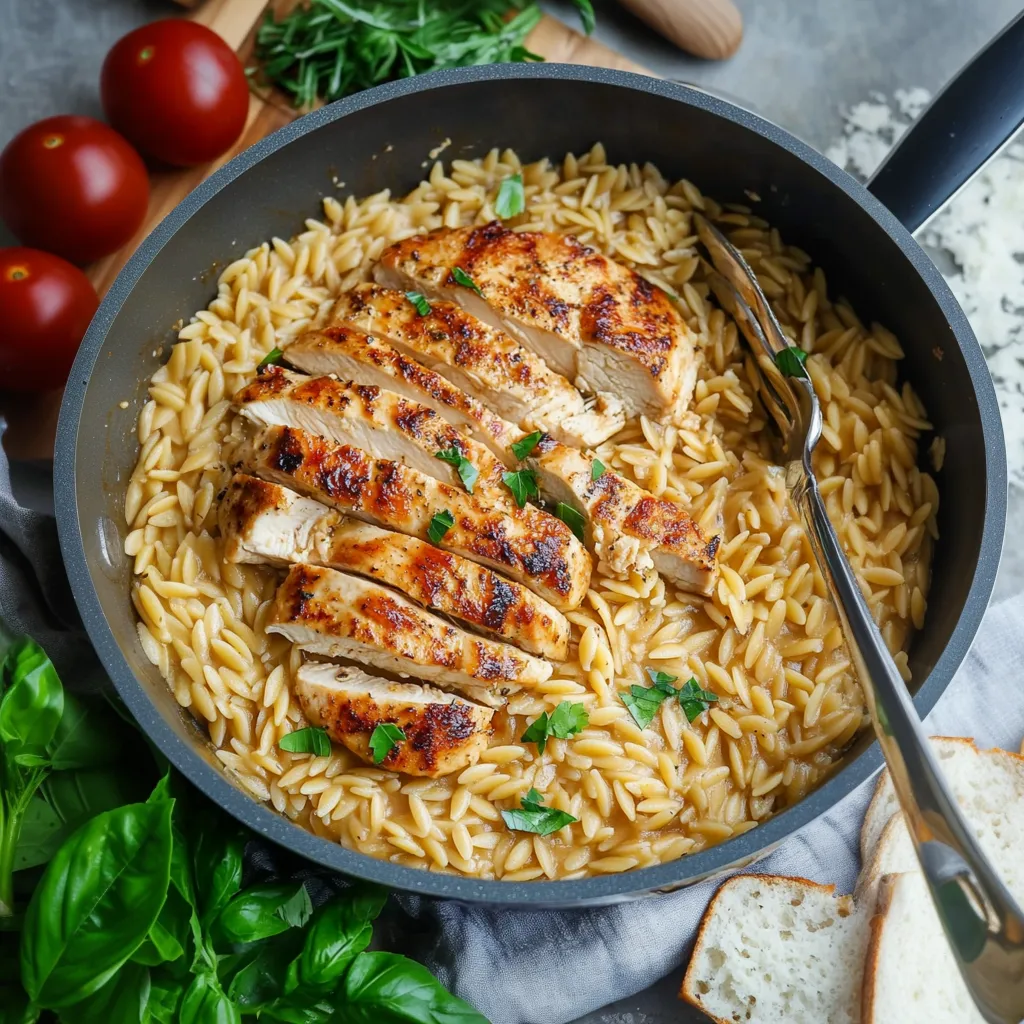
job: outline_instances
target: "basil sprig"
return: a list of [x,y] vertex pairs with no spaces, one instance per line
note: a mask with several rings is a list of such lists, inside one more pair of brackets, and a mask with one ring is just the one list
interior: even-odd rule
[[619,695],[636,723],[642,730],[647,728],[666,699],[677,698],[688,720],[692,722],[719,699],[715,694],[700,687],[693,676],[679,689],[671,685],[679,678],[663,671],[647,668],[652,683],[650,687],[635,685]]
[[452,277],[456,284],[468,288],[473,291],[478,295],[482,297],[482,292],[478,285],[476,284],[467,272],[460,267],[457,266],[452,269],[451,273]]
[[532,833],[545,836],[579,820],[565,811],[543,806],[543,798],[536,788],[532,788],[521,798],[521,808],[502,811],[502,817],[509,829]]
[[521,461],[527,458],[540,441],[543,436],[543,431],[537,430],[510,445],[512,451],[516,458]]
[[797,346],[790,346],[776,353],[775,361],[778,368],[783,375],[789,377],[808,377],[805,364],[809,354]]
[[522,213],[526,208],[524,187],[521,173],[516,173],[504,179],[501,184],[496,199],[494,209],[497,216],[502,220],[514,217]]
[[467,491],[472,495],[474,486],[480,473],[473,464],[467,459],[462,454],[455,446],[435,453],[436,458],[454,466]]
[[279,741],[278,746],[283,750],[293,753],[308,753],[317,756],[328,756],[331,752],[331,741],[322,727],[309,726],[286,734]]
[[261,372],[270,365],[276,365],[282,362],[284,355],[283,351],[279,347],[274,347],[267,354],[257,365],[257,373]]
[[518,507],[522,508],[530,498],[539,496],[539,488],[536,473],[529,469],[513,471],[507,471],[502,474],[502,480],[512,493]]
[[566,739],[582,731],[589,722],[589,715],[583,704],[563,701],[550,713],[544,712],[526,729],[521,738],[522,742],[535,742],[539,753],[544,752],[548,738]]
[[415,291],[409,291],[404,293],[406,298],[416,309],[419,316],[424,317],[430,314],[432,310],[432,306],[423,294]]
[[451,513],[447,510],[443,510],[434,514],[428,527],[428,536],[431,542],[435,544],[439,544],[449,530],[454,526],[455,520]]
[[577,538],[579,541],[583,542],[585,538],[585,527],[586,521],[584,517],[576,508],[563,502],[558,502],[555,511],[555,515],[566,524]]
[[406,739],[406,735],[401,728],[391,723],[378,723],[370,736],[369,747],[374,764],[380,764],[386,759],[393,749]]

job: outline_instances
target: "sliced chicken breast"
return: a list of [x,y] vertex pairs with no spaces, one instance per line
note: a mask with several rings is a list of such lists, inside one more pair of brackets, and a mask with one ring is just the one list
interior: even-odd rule
[[[365,762],[412,776],[441,777],[474,764],[486,748],[492,729],[493,710],[430,686],[389,680],[373,676],[357,668],[307,662],[296,672],[295,691],[308,721],[325,729],[332,740],[348,748]],[[369,742],[376,727],[385,724],[396,726],[404,735],[379,762],[374,761]]]
[[440,452],[454,452],[470,462],[478,474],[471,491],[501,505],[511,503],[511,494],[501,479],[506,467],[486,447],[464,436],[434,410],[376,385],[337,380],[328,376],[310,377],[274,366],[267,369],[233,396],[235,405],[246,418],[262,426],[292,426],[344,444],[355,445],[380,458],[401,462],[452,486],[465,487],[454,465],[437,457]]
[[374,271],[377,282],[401,290],[414,289],[430,297],[454,300],[489,325],[508,332],[543,359],[548,366],[587,392],[619,395],[629,416],[643,415],[678,420],[686,410],[696,380],[696,362],[689,330],[667,295],[634,272],[570,236],[556,233],[514,232],[496,222],[482,227],[444,229],[402,241],[386,249]]
[[484,324],[455,303],[436,299],[424,316],[403,293],[367,282],[338,297],[331,312],[330,326],[353,325],[384,340],[404,354],[441,375],[505,419],[520,425],[527,432],[542,428],[558,440],[579,447],[594,447],[622,429],[626,419],[621,400],[610,394],[600,395],[588,405],[566,378],[550,370],[539,357],[504,333]]
[[645,572],[652,566],[683,589],[705,595],[711,593],[717,574],[718,537],[707,538],[685,510],[675,502],[658,498],[614,471],[606,470],[594,480],[594,456],[562,444],[545,435],[536,446],[527,461],[537,474],[539,490],[549,502],[565,502],[582,514],[587,523],[587,539],[594,552],[612,573]]
[[491,707],[500,706],[508,693],[545,682],[552,674],[551,664],[510,646],[470,634],[425,611],[400,594],[373,582],[326,568],[302,564],[293,566],[278,590],[266,631],[282,635],[304,651],[329,657],[350,659],[403,675],[410,675],[461,691]]
[[460,488],[450,487],[397,462],[374,458],[361,449],[336,443],[291,427],[271,427],[260,432],[240,458],[240,467],[360,519],[427,541],[433,516],[448,512],[454,522],[440,539],[438,546],[483,564],[515,579],[563,612],[580,606],[589,586],[591,563],[587,551],[563,522],[535,507],[497,509]]
[[422,605],[451,616],[535,654],[558,660],[566,660],[570,625],[563,615],[529,589],[461,556],[440,549],[424,541],[352,519],[281,486],[243,474],[235,474],[220,504],[219,521],[227,559],[233,562],[310,563],[352,572],[396,588]]
[[438,412],[457,429],[487,446],[501,460],[508,462],[511,458],[508,445],[522,436],[518,429],[454,386],[444,377],[402,354],[390,345],[353,327],[334,326],[321,331],[311,331],[300,336],[288,347],[287,358],[291,364],[308,373],[319,375],[334,374],[340,379],[386,388]]

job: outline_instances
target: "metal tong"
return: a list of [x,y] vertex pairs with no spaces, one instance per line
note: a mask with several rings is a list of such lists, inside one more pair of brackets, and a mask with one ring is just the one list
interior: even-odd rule
[[787,487],[798,510],[835,608],[925,877],[946,935],[969,991],[983,1016],[993,1024],[1018,1024],[1024,1017],[1024,915],[980,848],[948,788],[905,685],[873,619],[828,515],[811,466],[812,453],[821,433],[821,411],[812,383],[799,359],[777,357],[791,346],[748,264],[723,234],[703,216],[695,213],[696,232],[713,267],[708,283],[722,307],[734,318],[753,355],[759,374],[758,387],[763,405],[778,428]]

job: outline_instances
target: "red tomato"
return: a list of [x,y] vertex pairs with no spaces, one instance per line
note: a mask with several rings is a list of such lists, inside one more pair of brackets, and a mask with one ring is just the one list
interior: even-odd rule
[[0,309],[4,310],[0,324],[0,390],[43,391],[54,389],[65,383],[79,345],[98,305],[96,292],[82,271],[56,255],[29,248],[13,247],[0,249]]
[[132,238],[145,219],[150,187],[144,163],[130,145],[111,128],[89,117],[57,116],[37,122],[19,133],[0,154],[0,215],[23,244],[53,252],[75,263],[86,263],[116,251]]
[[108,121],[145,155],[175,166],[190,166],[211,161],[228,150],[241,134],[248,114],[250,89],[239,58],[215,32],[194,22],[168,18],[142,26],[119,40],[107,55],[101,73],[101,98]]

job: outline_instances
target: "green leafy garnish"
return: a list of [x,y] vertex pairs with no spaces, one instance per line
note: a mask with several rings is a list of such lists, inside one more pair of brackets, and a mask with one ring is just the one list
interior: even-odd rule
[[663,687],[676,681],[678,677],[660,670],[656,670],[648,667],[646,671],[651,680],[653,685]]
[[602,477],[606,471],[606,468],[600,460],[594,459],[592,463],[591,477],[592,481],[596,481]]
[[574,4],[578,9],[584,30],[587,35],[591,35],[595,29],[596,23],[595,14],[593,9],[591,0],[573,0]]
[[679,700],[688,721],[692,722],[703,713],[708,710],[711,704],[719,700],[717,695],[701,688],[695,678],[691,677],[679,691]]
[[280,739],[278,745],[281,749],[291,753],[309,753],[319,756],[328,756],[331,752],[331,743],[324,729],[319,727],[310,726],[288,733]]
[[428,536],[432,543],[439,544],[450,528],[454,526],[454,518],[448,510],[443,511],[435,514],[432,518],[428,528]]
[[563,811],[543,806],[543,798],[536,789],[532,788],[522,797],[521,808],[503,811],[501,813],[507,827],[514,830],[532,833],[544,836],[556,831],[567,825],[579,821],[574,816]]
[[464,457],[456,447],[436,452],[435,457],[454,466],[467,491],[471,494],[479,475],[478,471],[469,460]]
[[804,365],[808,357],[808,353],[796,346],[790,346],[775,354],[775,362],[782,374],[788,377],[807,377],[807,373]]
[[400,742],[405,740],[406,736],[403,730],[397,726],[390,723],[380,723],[374,729],[370,738],[369,745],[374,764],[381,764],[391,752]]
[[502,480],[512,493],[519,508],[524,507],[528,499],[539,495],[539,491],[536,474],[533,470],[526,469],[517,471],[509,471],[502,474]]
[[585,534],[585,525],[586,521],[583,515],[575,508],[563,502],[559,502],[556,507],[555,515],[566,524],[578,539],[583,543]]
[[284,355],[283,351],[279,347],[274,347],[260,362],[257,366],[257,373],[262,372],[267,366],[279,364],[282,360]]
[[430,314],[432,308],[430,303],[422,293],[412,291],[404,293],[407,300],[414,305],[419,315],[424,317]]
[[454,267],[451,272],[454,281],[459,285],[470,289],[482,297],[482,292],[478,285],[473,280],[461,267]]
[[499,188],[494,207],[496,215],[502,219],[508,219],[521,214],[525,209],[525,195],[522,174],[516,173],[504,179]]
[[518,441],[511,444],[510,448],[518,460],[523,460],[530,454],[540,441],[543,436],[543,432],[538,430],[530,434]]
[[536,742],[539,752],[543,754],[548,737],[566,739],[582,731],[589,723],[589,716],[583,704],[563,701],[550,714],[545,711],[526,729],[521,738],[523,742]]

